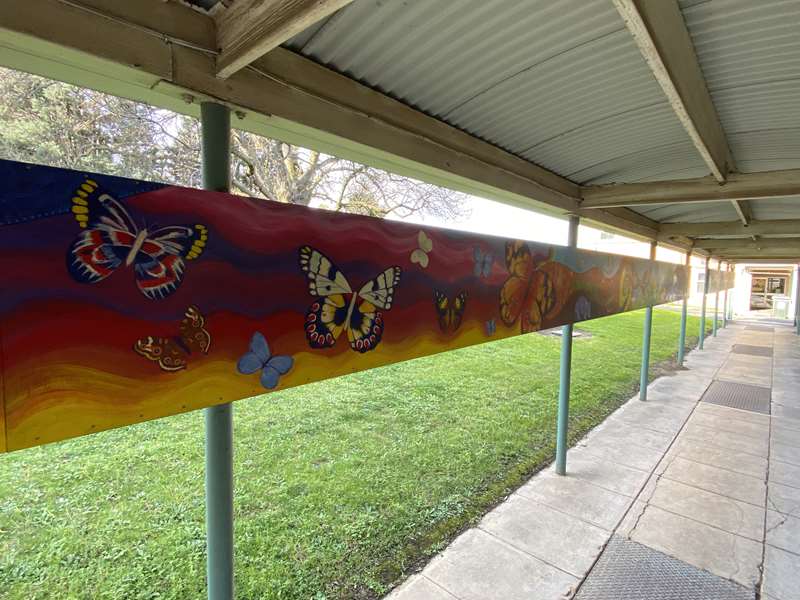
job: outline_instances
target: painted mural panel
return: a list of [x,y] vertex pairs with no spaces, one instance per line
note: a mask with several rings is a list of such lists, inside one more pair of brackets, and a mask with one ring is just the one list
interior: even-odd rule
[[342,214],[225,194],[11,162],[0,161],[4,186],[0,196],[0,266],[4,275],[0,307],[0,374],[7,450],[14,450],[208,406],[438,352],[680,299],[687,293],[688,279],[684,266]]

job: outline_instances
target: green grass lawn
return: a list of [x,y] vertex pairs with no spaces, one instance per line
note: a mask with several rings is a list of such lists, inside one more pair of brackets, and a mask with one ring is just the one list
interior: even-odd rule
[[[390,366],[240,402],[235,405],[236,569],[237,598],[341,599],[379,597],[553,457],[560,339],[531,334]],[[203,416],[197,412],[0,456],[0,597],[30,600],[39,598],[192,599],[204,597]],[[573,442],[633,394],[638,385],[643,313],[639,311],[583,323],[579,328],[593,335],[574,343],[570,429]],[[656,310],[654,316],[652,363],[670,359],[676,351],[680,314]],[[695,343],[699,319],[689,319],[690,342]]]

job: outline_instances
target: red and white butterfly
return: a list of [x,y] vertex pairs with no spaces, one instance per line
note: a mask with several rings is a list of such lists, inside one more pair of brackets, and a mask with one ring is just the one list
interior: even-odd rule
[[209,237],[205,225],[163,227],[150,231],[145,227],[139,228],[134,222],[127,210],[93,180],[87,179],[76,191],[72,201],[72,212],[83,231],[70,246],[67,258],[67,267],[73,278],[80,283],[96,283],[105,279],[120,267],[133,267],[138,288],[149,299],[162,299],[173,293],[182,282],[186,260],[196,259],[202,252]]

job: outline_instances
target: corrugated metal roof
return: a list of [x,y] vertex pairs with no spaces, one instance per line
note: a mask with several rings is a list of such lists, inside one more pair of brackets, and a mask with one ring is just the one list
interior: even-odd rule
[[[611,1],[605,0],[450,0],[444,3],[427,0],[358,0],[288,42],[287,46],[315,60],[504,149],[580,183],[635,182],[706,176],[709,170],[673,112]],[[800,168],[800,0],[680,0],[680,5],[710,91],[726,133],[739,172]],[[736,221],[738,216],[730,202],[636,207],[637,212],[661,222]],[[796,199],[752,202],[755,219],[798,217]]]
[[729,221],[737,221],[739,217],[731,202],[698,203],[697,204],[687,203],[652,205],[637,207],[637,212],[660,222],[671,222],[694,223]]
[[800,3],[795,0],[711,0],[701,2],[682,0],[681,6],[698,58],[730,145],[738,171],[745,172],[800,168]]
[[319,62],[348,75],[511,152],[581,183],[588,181],[626,181],[673,178],[687,172],[704,174],[708,172],[696,151],[683,154],[670,171],[675,146],[688,139],[612,3],[605,0],[529,0],[521,3],[514,0],[450,0],[446,2],[357,0],[314,29],[292,39],[287,45]]

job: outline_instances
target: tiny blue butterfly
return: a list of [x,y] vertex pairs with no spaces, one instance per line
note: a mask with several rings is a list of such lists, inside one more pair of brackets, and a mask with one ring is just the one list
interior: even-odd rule
[[486,335],[488,336],[492,336],[495,334],[496,330],[496,323],[495,319],[491,319],[485,322],[485,327]]
[[249,347],[249,351],[240,358],[237,364],[238,373],[249,375],[261,370],[260,382],[265,389],[274,389],[278,384],[280,376],[285,374],[292,368],[294,361],[292,357],[284,355],[272,356],[267,341],[263,334],[259,332],[254,332]]
[[479,246],[475,246],[473,250],[474,263],[474,275],[477,277],[488,277],[491,271],[493,260],[493,255],[490,253],[484,253]]

